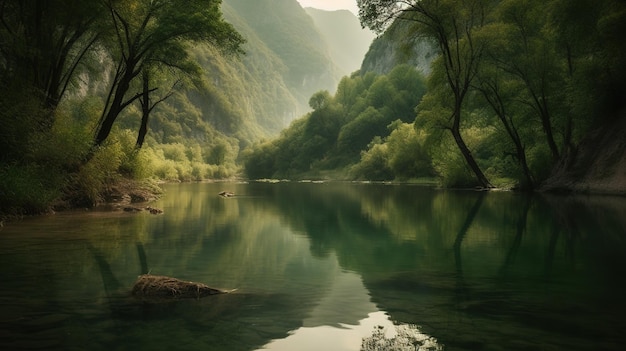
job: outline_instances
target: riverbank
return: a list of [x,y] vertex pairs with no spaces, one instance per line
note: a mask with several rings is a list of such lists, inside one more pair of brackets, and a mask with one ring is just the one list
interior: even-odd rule
[[626,196],[626,110],[616,117],[616,123],[611,123],[609,127],[600,128],[583,140],[576,150],[571,151],[562,163],[556,167],[551,177],[545,181],[540,190],[550,192],[596,194],[617,195]]

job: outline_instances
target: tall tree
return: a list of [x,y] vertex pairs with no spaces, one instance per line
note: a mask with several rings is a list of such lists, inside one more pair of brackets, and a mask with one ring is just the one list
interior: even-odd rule
[[506,49],[499,50],[497,55],[491,56],[499,67],[513,76],[521,82],[524,89],[525,98],[521,99],[535,114],[540,122],[547,145],[551,153],[553,161],[557,161],[560,157],[561,152],[556,133],[563,130],[562,137],[564,145],[569,142],[569,133],[571,120],[563,121],[564,128],[557,128],[555,112],[560,110],[559,105],[563,100],[562,92],[565,85],[564,67],[557,56],[554,34],[548,24],[549,11],[546,10],[545,1],[531,0],[508,0],[501,3],[496,11],[498,20],[503,22],[507,29],[499,32],[505,37]]
[[174,83],[169,91],[155,99],[151,98],[151,93],[157,89],[155,88],[150,88],[151,75],[150,67],[145,67],[142,73],[142,84],[141,97],[138,98],[141,109],[141,113],[142,115],[141,122],[136,141],[136,149],[141,149],[148,131],[148,123],[150,114],[155,107],[169,98],[173,94],[178,81]]
[[453,97],[451,111],[446,128],[452,135],[463,157],[475,176],[476,180],[482,187],[491,188],[491,184],[481,169],[464,140],[461,131],[461,124],[463,118],[462,109],[463,104],[472,82],[476,75],[477,68],[483,53],[483,47],[474,41],[473,29],[485,25],[488,0],[467,0],[462,2],[450,0],[418,0],[404,1],[382,0],[356,0],[359,7],[359,16],[362,24],[380,33],[393,21],[398,19],[411,21],[416,24],[414,28],[417,34],[429,37],[435,40],[438,46],[441,57],[439,62],[443,67],[446,86]]
[[[497,72],[495,72],[488,67],[484,67],[482,74],[479,74],[475,87],[480,93],[496,115],[509,139],[513,143],[514,149],[513,156],[517,161],[522,171],[525,181],[523,181],[523,187],[531,191],[535,186],[535,181],[529,166],[526,154],[526,145],[520,134],[519,127],[519,121],[516,120],[515,114],[510,111],[510,105],[513,100],[510,95],[510,89],[507,89],[508,82],[504,81]],[[483,71],[488,70],[488,72]]]
[[[194,71],[198,67],[190,58],[187,51],[189,42],[209,43],[226,53],[241,54],[244,39],[232,26],[223,19],[221,11],[221,0],[195,0],[189,1],[143,0],[124,1],[118,0],[107,0],[105,1],[114,29],[114,40],[110,43],[116,68],[104,110],[100,119],[94,141],[94,146],[99,146],[106,140],[119,114],[129,105],[142,97],[146,100],[145,89],[135,94],[129,94],[133,82],[145,68],[151,65],[161,65],[185,71]],[[151,89],[147,87],[148,95]]]
[[[104,13],[104,7],[100,1],[66,0],[2,0],[0,4],[0,76],[3,86],[11,89],[20,88],[35,95],[42,108],[50,111],[54,110],[76,76],[76,72],[85,57],[101,34],[103,29],[101,25]],[[44,129],[50,128],[54,122],[54,113],[46,113],[38,124]]]
[[[511,26],[498,21],[493,21],[476,32],[475,37],[477,41],[481,41],[485,47],[485,56],[480,65],[476,79],[472,86],[483,98],[482,103],[486,102],[487,106],[491,109],[499,121],[504,134],[515,149],[511,152],[507,150],[504,154],[509,154],[517,161],[523,176],[521,180],[523,188],[531,190],[535,187],[536,180],[529,165],[526,149],[528,145],[533,145],[539,137],[528,138],[528,135],[534,135],[537,125],[529,122],[527,117],[529,113],[522,113],[526,110],[525,98],[529,95],[521,93],[525,90],[525,84],[516,77],[502,69],[499,63],[507,49],[510,45],[508,31],[512,30]],[[509,59],[515,59],[508,55]]]

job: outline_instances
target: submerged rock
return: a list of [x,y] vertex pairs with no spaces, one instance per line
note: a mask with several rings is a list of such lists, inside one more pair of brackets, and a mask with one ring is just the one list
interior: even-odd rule
[[228,293],[229,291],[213,288],[201,283],[186,281],[170,277],[145,274],[139,276],[132,289],[132,295],[136,297],[147,299],[168,299],[191,298],[199,298],[212,295]]
[[152,214],[162,214],[163,212],[163,210],[156,208],[154,208],[149,206],[145,209],[148,211]]

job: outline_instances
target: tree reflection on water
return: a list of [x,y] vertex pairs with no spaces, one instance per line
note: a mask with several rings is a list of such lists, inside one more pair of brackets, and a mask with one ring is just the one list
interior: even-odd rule
[[371,337],[363,338],[361,351],[430,351],[444,350],[443,346],[438,343],[436,339],[421,332],[418,326],[410,324],[393,325],[394,330],[390,330],[383,326],[376,326],[373,331]]

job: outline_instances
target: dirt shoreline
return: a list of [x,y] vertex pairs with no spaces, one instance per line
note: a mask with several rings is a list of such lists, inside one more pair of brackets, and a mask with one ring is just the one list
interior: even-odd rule
[[606,127],[598,129],[582,141],[576,150],[570,151],[564,162],[556,167],[551,177],[545,181],[540,190],[546,192],[576,193],[626,196],[626,110],[616,118],[615,123],[609,123]]

